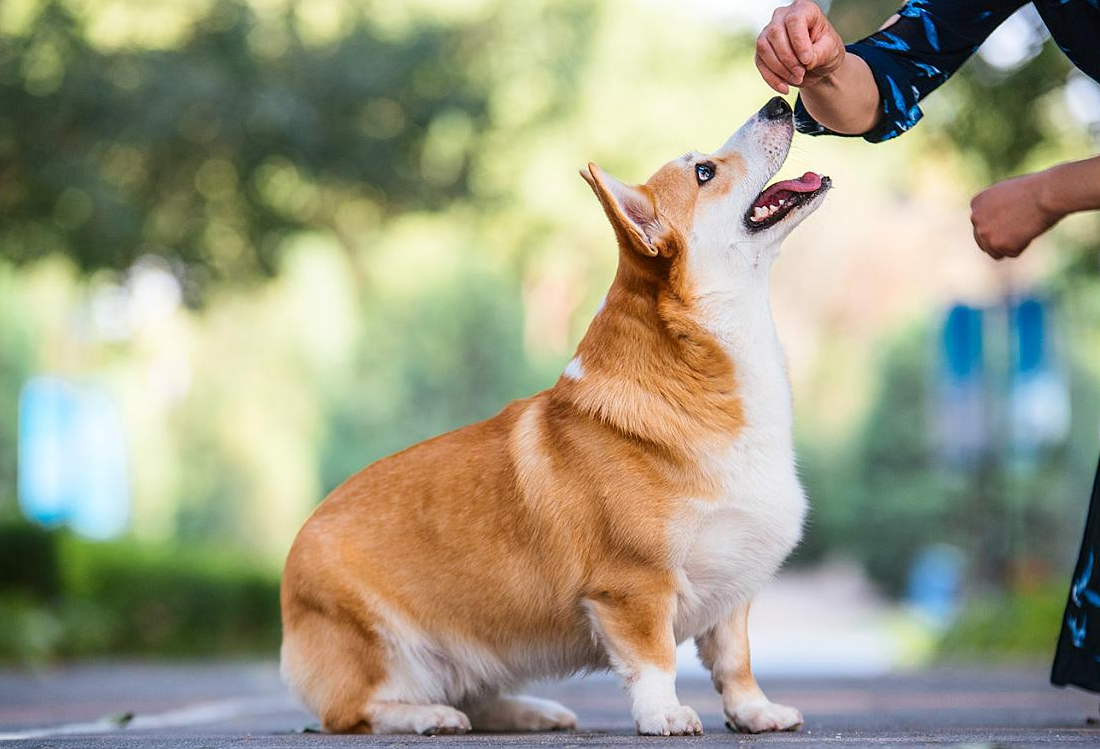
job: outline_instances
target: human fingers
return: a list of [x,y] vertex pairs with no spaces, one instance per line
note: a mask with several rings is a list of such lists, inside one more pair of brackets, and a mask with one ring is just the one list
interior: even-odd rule
[[770,25],[764,34],[770,44],[771,51],[777,60],[787,72],[785,79],[789,83],[796,85],[801,83],[805,73],[805,69],[795,53],[784,22],[780,20]]
[[765,82],[774,90],[781,94],[785,95],[789,93],[789,86],[783,79],[769,68],[764,62],[759,52],[755,56],[755,63],[757,68]]
[[[810,11],[797,9],[785,15],[783,21],[789,42],[798,61],[803,67],[809,67],[814,61],[813,43],[811,38],[810,27],[811,18]],[[817,6],[810,3],[815,10]],[[816,11],[820,14],[820,10]]]

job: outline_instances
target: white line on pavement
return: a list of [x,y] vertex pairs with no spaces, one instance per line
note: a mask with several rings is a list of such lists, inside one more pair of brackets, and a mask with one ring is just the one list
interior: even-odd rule
[[87,722],[66,724],[6,733],[0,733],[0,741],[25,740],[67,735],[112,733],[124,730],[148,730],[209,724],[252,716],[276,714],[293,708],[294,704],[287,696],[275,696],[232,699],[191,705],[155,714],[137,715],[125,722],[109,719]]

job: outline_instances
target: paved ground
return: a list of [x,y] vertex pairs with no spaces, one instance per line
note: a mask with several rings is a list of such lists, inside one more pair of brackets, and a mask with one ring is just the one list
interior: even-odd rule
[[777,679],[763,682],[772,698],[802,708],[807,724],[800,733],[751,737],[731,734],[723,726],[718,699],[707,682],[693,678],[680,683],[680,698],[701,712],[707,732],[704,737],[667,739],[633,737],[626,702],[615,683],[603,676],[542,686],[530,691],[559,699],[579,713],[581,730],[575,733],[540,735],[470,735],[462,737],[336,737],[300,732],[314,721],[283,693],[273,664],[222,664],[202,665],[158,665],[120,664],[79,666],[32,675],[0,671],[0,749],[23,747],[161,747],[179,749],[274,747],[328,749],[332,747],[479,746],[629,747],[662,745],[779,747],[820,745],[829,747],[1018,746],[1072,745],[1100,747],[1100,726],[1087,721],[1099,716],[1097,696],[1049,687],[1044,669],[939,670],[869,679]]

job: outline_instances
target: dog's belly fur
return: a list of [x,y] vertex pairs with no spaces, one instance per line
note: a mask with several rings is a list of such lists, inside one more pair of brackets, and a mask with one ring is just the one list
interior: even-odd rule
[[766,484],[733,492],[718,502],[693,502],[688,519],[673,531],[682,537],[681,558],[677,566],[677,609],[675,631],[678,642],[701,634],[720,620],[736,605],[749,602],[778,569],[800,538],[806,507],[805,495],[790,463],[778,467]]

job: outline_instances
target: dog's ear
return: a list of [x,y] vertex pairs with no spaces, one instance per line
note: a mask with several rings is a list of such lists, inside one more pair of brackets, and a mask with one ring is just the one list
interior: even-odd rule
[[663,232],[652,194],[645,186],[629,186],[603,171],[593,163],[589,163],[586,169],[580,170],[580,174],[588,183],[600,201],[621,242],[648,256],[655,256],[659,254],[658,242]]

